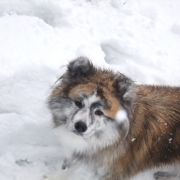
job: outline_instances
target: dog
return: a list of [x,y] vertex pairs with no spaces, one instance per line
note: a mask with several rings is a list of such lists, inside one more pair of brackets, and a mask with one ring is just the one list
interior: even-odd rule
[[66,150],[61,172],[53,179],[68,179],[68,173],[77,166],[82,165],[87,166],[89,170],[97,174],[100,180],[121,180],[128,179],[139,173],[148,169],[156,168],[169,165],[174,165],[179,164],[180,160],[180,87],[159,86],[149,85],[137,85],[132,80],[121,73],[95,67],[89,59],[85,57],[79,57],[68,64],[66,72],[58,79],[58,83],[53,89],[48,101],[49,108],[52,114],[55,130],[61,144]]

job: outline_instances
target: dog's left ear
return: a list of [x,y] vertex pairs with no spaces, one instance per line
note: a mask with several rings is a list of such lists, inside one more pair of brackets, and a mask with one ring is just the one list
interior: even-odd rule
[[129,101],[131,97],[131,89],[133,85],[133,81],[129,78],[124,75],[119,73],[115,80],[115,83],[116,89],[118,92],[118,94],[121,99],[121,100],[125,101]]
[[68,73],[71,78],[83,77],[87,77],[86,76],[93,73],[94,67],[88,58],[84,57],[80,57],[70,62],[68,66]]

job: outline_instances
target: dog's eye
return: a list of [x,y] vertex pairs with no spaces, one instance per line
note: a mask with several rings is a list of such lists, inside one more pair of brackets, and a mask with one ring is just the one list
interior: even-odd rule
[[79,101],[75,101],[75,105],[79,108],[82,108],[82,103]]
[[95,113],[96,115],[101,116],[103,115],[103,112],[99,110],[96,110]]

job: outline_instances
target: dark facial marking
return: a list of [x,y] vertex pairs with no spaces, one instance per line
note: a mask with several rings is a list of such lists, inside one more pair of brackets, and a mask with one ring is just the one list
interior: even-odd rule
[[104,113],[100,110],[96,110],[95,113],[95,115],[102,116],[103,114]]
[[48,103],[50,109],[52,110],[53,114],[53,119],[55,126],[59,126],[65,124],[67,120],[69,113],[67,114],[64,113],[64,110],[67,109],[67,108],[72,106],[72,100],[68,99],[70,98],[64,97],[54,97],[50,99]]
[[96,102],[95,102],[91,104],[90,109],[95,109],[96,108],[103,107],[103,103],[100,101]]
[[75,105],[79,108],[82,108],[83,106],[82,102],[78,101],[75,101]]
[[64,125],[66,123],[67,119],[67,117],[63,115],[62,114],[61,118],[56,117],[58,116],[53,116],[53,120],[56,127],[59,126]]

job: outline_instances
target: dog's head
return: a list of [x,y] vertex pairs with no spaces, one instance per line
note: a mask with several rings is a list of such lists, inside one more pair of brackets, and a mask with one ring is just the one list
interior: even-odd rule
[[[49,99],[49,107],[52,113],[54,122],[56,128],[59,128],[59,131],[66,132],[71,135],[72,141],[78,138],[81,141],[89,143],[87,146],[91,146],[95,148],[101,148],[106,147],[114,143],[121,141],[126,135],[128,131],[129,126],[128,113],[128,108],[131,102],[131,88],[133,83],[130,79],[123,75],[119,73],[116,74],[111,71],[107,70],[103,70],[99,68],[94,67],[92,63],[88,59],[83,57],[79,57],[79,58],[69,63],[66,73],[59,79],[59,83],[53,91]],[[66,134],[62,135],[66,139]]]

